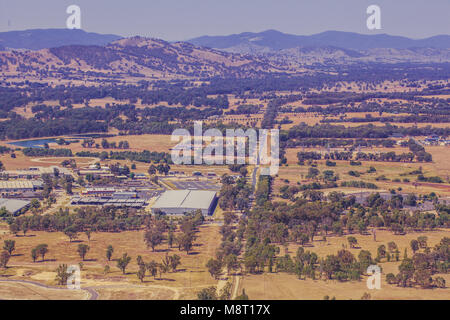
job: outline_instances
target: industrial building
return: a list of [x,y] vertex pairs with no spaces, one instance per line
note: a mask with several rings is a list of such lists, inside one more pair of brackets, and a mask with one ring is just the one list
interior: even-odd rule
[[81,193],[82,196],[89,196],[106,197],[110,197],[117,191],[116,188],[112,187],[98,187],[96,188],[87,188],[83,191]]
[[108,206],[126,207],[141,208],[147,205],[147,200],[139,198],[137,192],[133,191],[120,191],[115,188],[109,187],[105,187],[101,188],[88,188],[79,195],[72,197],[71,202],[72,205],[85,205]]
[[185,213],[189,213],[200,210],[204,216],[212,214],[217,203],[216,191],[196,190],[168,190],[163,193],[156,201],[152,207],[152,211],[153,213],[158,210],[168,214],[180,215]]
[[17,194],[21,194],[25,192],[32,192],[43,187],[43,182],[34,180],[5,180],[0,182],[0,192],[1,196],[12,196]]
[[111,198],[107,199],[106,198],[90,197],[78,197],[76,196],[71,199],[71,205],[85,205],[106,206],[127,207],[138,208],[143,208],[146,204],[146,199],[115,199]]

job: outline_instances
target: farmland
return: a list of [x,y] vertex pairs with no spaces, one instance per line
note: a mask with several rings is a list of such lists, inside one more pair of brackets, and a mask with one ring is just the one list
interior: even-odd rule
[[[77,264],[82,261],[77,252],[77,246],[81,243],[87,243],[90,248],[89,253],[83,263],[81,283],[82,287],[92,288],[99,292],[99,299],[115,298],[120,299],[131,299],[135,297],[160,299],[187,298],[194,298],[193,294],[199,288],[214,284],[205,267],[206,262],[214,253],[218,240],[217,226],[205,226],[200,228],[197,244],[189,255],[180,252],[174,248],[168,251],[167,244],[163,244],[153,252],[145,246],[143,232],[103,233],[94,233],[90,241],[81,236],[77,241],[70,242],[67,236],[61,233],[33,232],[25,236],[13,237],[8,236],[6,226],[2,224],[2,231],[1,241],[13,238],[16,242],[16,249],[10,261],[7,272],[9,280],[16,280],[38,282],[53,287],[57,287],[55,280],[57,266],[61,264]],[[139,268],[136,264],[136,258],[139,254],[146,260],[161,260],[167,252],[180,254],[181,260],[181,265],[177,271],[163,275],[162,279],[148,276],[142,284],[136,276],[136,272]],[[10,290],[19,290],[28,294],[32,294],[33,290],[42,291],[42,295],[55,298],[55,294],[60,294],[68,299],[83,299],[83,294],[73,294],[69,291],[41,288],[35,289],[31,283],[24,286],[18,283],[8,282],[8,288],[18,288]],[[31,261],[30,250],[39,243],[49,243],[49,251],[44,261]],[[124,276],[116,266],[116,258],[126,252],[133,258]],[[112,243],[115,251],[112,261],[108,261],[105,255],[106,249]],[[105,274],[104,270],[108,264],[111,270]]]
[[[0,98],[0,184],[1,190],[0,229],[0,299],[88,299],[111,300],[139,299],[158,300],[208,299],[449,299],[450,175],[449,64],[380,63],[348,64],[327,62],[301,65],[283,58],[243,55],[135,36],[103,46],[63,47],[28,52],[2,51]],[[200,140],[203,151],[213,146],[204,135],[207,130],[219,139],[231,129],[279,130],[280,167],[274,176],[264,176],[262,169],[268,164],[249,162],[217,165],[195,164],[174,162],[172,151],[180,141],[171,137],[177,128]],[[368,267],[377,265],[382,269],[382,290],[367,289]],[[81,268],[81,290],[66,290],[69,266]],[[199,197],[185,202],[192,190],[208,191],[212,200]],[[196,134],[194,123],[203,122],[202,137]],[[154,205],[169,194],[174,196],[161,206]],[[188,160],[193,156],[191,147],[186,149]],[[48,71],[41,71],[41,65],[52,66]]]

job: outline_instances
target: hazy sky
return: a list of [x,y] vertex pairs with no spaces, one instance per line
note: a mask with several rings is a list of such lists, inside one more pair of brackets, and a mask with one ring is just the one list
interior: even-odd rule
[[[118,34],[123,36],[140,35],[161,38],[167,40],[184,40],[203,35],[224,35],[248,31],[255,32],[273,29],[288,33],[306,35],[331,30],[347,31],[362,33],[385,33],[416,38],[422,38],[440,34],[450,34],[450,0],[125,0],[0,0],[0,31],[21,30],[35,28],[65,28],[68,15],[65,9],[73,3],[81,7],[82,29],[93,32]],[[366,26],[366,9],[371,3],[381,6],[381,17],[382,31],[369,31]]]

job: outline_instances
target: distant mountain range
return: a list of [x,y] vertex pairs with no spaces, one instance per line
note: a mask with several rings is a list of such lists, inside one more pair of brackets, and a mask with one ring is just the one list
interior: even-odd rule
[[122,37],[117,35],[92,33],[77,29],[34,29],[30,30],[18,31],[0,32],[0,50],[5,48],[18,49],[24,49],[37,50],[62,46],[67,45],[105,45]]
[[334,47],[352,50],[366,50],[380,48],[400,49],[417,48],[428,48],[445,49],[450,48],[450,35],[441,35],[423,39],[416,40],[399,36],[393,36],[385,34],[369,35],[348,32],[330,31],[325,32],[308,36],[287,34],[274,30],[269,30],[259,33],[252,33],[248,32],[224,36],[204,36],[188,40],[186,41],[196,45],[234,52],[257,53],[270,52],[301,47]]
[[263,54],[259,53],[254,53],[255,56],[262,56],[274,62],[278,61],[282,61],[287,64],[293,64],[297,66],[319,64],[328,65],[343,64],[366,63],[446,63],[450,62],[450,49],[420,48],[399,49],[391,48],[377,48],[365,50],[356,50],[344,49],[336,47],[296,47],[298,48],[285,49],[275,52],[267,53]]

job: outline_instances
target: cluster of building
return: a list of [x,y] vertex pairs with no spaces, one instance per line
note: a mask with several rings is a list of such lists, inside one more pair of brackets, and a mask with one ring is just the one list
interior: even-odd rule
[[71,198],[71,205],[90,205],[113,206],[124,207],[141,208],[148,204],[145,199],[127,198],[115,198],[114,196],[110,198],[88,197],[80,197],[79,196]]
[[[180,215],[195,212],[199,210],[206,216],[212,214],[217,204],[217,190],[209,190],[212,188],[205,182],[196,180],[196,184],[179,180],[178,190],[165,190],[151,181],[146,174],[135,174],[132,180],[126,177],[118,183],[117,181],[110,183],[106,181],[106,185],[97,187],[88,187],[77,193],[71,199],[71,205],[82,206],[86,205],[128,207],[140,209],[146,207],[153,202],[151,212],[160,212],[171,215]],[[56,166],[48,167],[31,167],[27,169],[1,171],[0,177],[4,180],[0,180],[0,208],[5,207],[5,209],[14,214],[18,214],[29,208],[32,198],[42,198],[42,191],[44,187],[43,178],[44,173],[54,176],[72,175],[72,171],[67,168]],[[117,177],[107,166],[92,165],[79,169],[75,169],[75,173],[81,176],[91,175],[95,177]],[[203,173],[195,171],[191,176],[209,178],[218,176],[213,172]],[[182,171],[171,171],[171,175],[186,175]]]
[[[148,205],[148,201],[152,196],[152,194],[148,195],[148,193],[144,191],[137,191],[138,189],[134,187],[116,186],[106,187],[91,187],[85,189],[75,196],[72,197],[71,202],[72,205],[84,205],[121,206],[126,207],[141,208]],[[154,186],[151,185],[146,188],[146,191]]]
[[191,213],[200,210],[204,216],[212,215],[217,204],[217,195],[215,191],[199,190],[167,190],[159,196],[159,197],[153,205],[151,209],[153,213],[160,212],[171,215],[181,215],[187,213]]
[[55,173],[59,175],[72,175],[69,169],[64,167],[54,166],[47,167],[31,167],[27,169],[11,170],[6,170],[1,172],[0,175],[5,178],[18,179],[40,179],[45,174],[55,175]]
[[432,135],[428,137],[421,141],[422,144],[427,145],[435,145],[446,146],[450,146],[450,140],[445,137],[441,137],[437,135]]
[[43,188],[43,182],[40,180],[0,180],[0,193],[2,197],[23,197],[28,198],[27,193],[33,193]]

